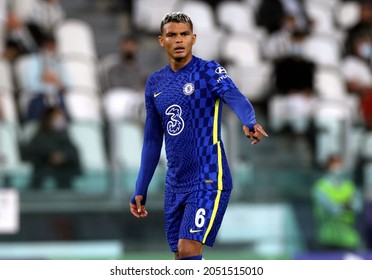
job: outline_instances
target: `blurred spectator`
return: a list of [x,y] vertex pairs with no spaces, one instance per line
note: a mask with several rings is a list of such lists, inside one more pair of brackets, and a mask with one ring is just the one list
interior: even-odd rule
[[317,180],[313,188],[314,215],[317,225],[317,231],[316,236],[319,249],[336,250],[356,250],[360,248],[362,244],[362,238],[357,224],[358,220],[358,215],[362,209],[362,200],[359,192],[354,182],[350,179],[342,157],[338,155],[333,155],[328,160],[325,167],[325,172],[320,179]]
[[6,40],[4,48],[2,53],[2,57],[11,64],[15,64],[13,63],[23,54],[17,43],[12,40],[8,39],[9,40]]
[[67,120],[63,110],[57,107],[51,107],[46,110],[41,121],[37,132],[24,149],[25,159],[31,162],[33,166],[33,174],[30,186],[31,189],[42,189],[44,181],[48,178],[52,178],[59,189],[70,189],[75,176],[79,175],[81,171],[80,166],[79,156],[76,148],[70,139],[67,130]]
[[[266,59],[274,60],[286,56],[290,54],[294,51],[296,51],[295,46],[296,48],[296,40],[298,36],[296,38],[296,33],[298,33],[299,28],[297,24],[296,19],[292,16],[288,15],[283,17],[280,28],[276,31],[269,35],[266,43],[263,47],[263,52]],[[298,38],[302,40],[302,37]]]
[[146,70],[140,62],[139,59],[139,50],[140,44],[139,40],[134,36],[130,35],[122,38],[120,44],[119,49],[118,56],[115,63],[107,70],[108,80],[108,88],[117,88],[122,87],[127,88],[131,88],[135,90],[142,90],[144,78],[147,74]]
[[140,47],[142,46],[139,38],[131,34],[121,37],[119,47],[119,51],[106,57],[102,61],[105,66],[104,75],[107,81],[107,90],[103,99],[103,103],[107,119],[111,121],[124,118],[128,118],[143,121],[144,105],[144,98],[143,94],[147,76],[150,70],[147,63],[144,62]]
[[262,0],[260,5],[258,6],[257,17],[257,23],[260,27],[261,26],[267,30],[270,34],[275,32],[279,30],[281,26],[283,18],[284,18],[285,14],[284,8],[280,0]]
[[359,21],[353,26],[349,29],[347,33],[347,37],[354,37],[356,34],[365,33],[369,34],[370,38],[372,35],[372,2],[369,0],[359,0],[360,6],[360,14]]
[[307,30],[309,26],[309,21],[305,10],[304,5],[302,0],[262,0],[258,7],[257,14],[257,24],[263,27],[271,34],[281,29],[283,21],[286,16],[292,16],[295,20],[299,29],[303,30]]
[[27,17],[27,23],[35,40],[39,46],[42,42],[43,36],[48,35],[53,35],[56,25],[60,23],[65,17],[64,12],[60,4],[59,0],[36,0],[34,4],[30,11],[29,15]]
[[16,43],[21,51],[25,53],[30,53],[38,51],[42,44],[45,36],[54,35],[54,29],[56,25],[64,19],[64,13],[58,0],[36,0],[30,10],[29,14],[22,18],[17,13],[11,2],[7,11],[6,30],[6,37]]
[[107,10],[114,13],[121,12],[126,13],[130,15],[132,13],[133,7],[133,0],[128,0],[124,1],[120,0],[103,0],[102,6],[103,5],[104,5],[106,10]]
[[62,107],[67,115],[63,94],[68,83],[68,76],[57,53],[57,46],[55,38],[52,36],[45,36],[43,40],[41,51],[33,56],[28,65],[27,77],[29,88],[27,89],[32,96],[34,96],[29,103],[26,115],[26,120],[31,120],[40,119],[44,112],[45,108],[52,106],[58,106]]
[[367,128],[372,129],[372,72],[371,68],[372,50],[372,37],[365,31],[354,35],[350,38],[348,38],[347,47],[347,53],[341,64],[341,70],[346,82],[348,91],[357,95],[360,100],[362,114]]
[[372,88],[372,75],[371,64],[370,64],[372,56],[372,37],[369,36],[368,33],[363,32],[358,34],[354,34],[352,37],[348,38],[347,47],[347,53],[343,61],[341,66],[342,72],[346,81],[348,90],[353,93],[357,93],[359,95],[363,94],[366,91],[370,91]]
[[276,81],[276,87],[278,92],[286,94],[293,92],[306,91],[304,92],[313,91],[313,77],[315,68],[315,64],[311,61],[307,59],[303,56],[303,43],[307,35],[302,32],[294,32],[291,37],[291,50],[289,54],[275,61],[274,60],[274,65]]
[[21,51],[23,53],[30,53],[38,51],[39,47],[38,43],[35,39],[31,30],[33,29],[29,27],[15,12],[10,9],[8,12],[6,24],[6,38],[11,41],[15,43]]
[[274,66],[275,90],[277,98],[269,109],[269,116],[271,120],[272,128],[278,132],[288,127],[292,133],[299,136],[311,133],[311,128],[313,112],[316,102],[316,97],[314,93],[314,82],[315,64],[302,56],[302,44],[306,37],[306,33],[297,31],[291,35],[291,50],[290,54],[274,61]]

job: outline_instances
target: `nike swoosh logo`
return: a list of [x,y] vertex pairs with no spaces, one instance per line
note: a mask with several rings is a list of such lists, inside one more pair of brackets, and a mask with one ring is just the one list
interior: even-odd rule
[[157,93],[154,93],[154,98],[155,98],[163,92],[161,91]]
[[195,233],[203,231],[201,230],[195,230],[191,228],[190,231],[190,233]]

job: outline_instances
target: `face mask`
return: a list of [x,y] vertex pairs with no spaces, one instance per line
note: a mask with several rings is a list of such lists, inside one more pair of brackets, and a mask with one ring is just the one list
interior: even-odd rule
[[362,58],[366,59],[370,59],[372,55],[372,44],[368,43],[363,43],[359,48],[359,54]]
[[52,122],[52,124],[53,130],[57,131],[61,131],[65,130],[66,126],[66,120],[63,116],[59,116],[55,118]]
[[45,94],[50,95],[56,95],[58,94],[58,90],[56,86],[52,84],[44,83],[44,88],[43,86],[44,92]]
[[297,43],[293,43],[292,45],[292,49],[291,51],[292,55],[297,56],[301,56],[303,54],[303,50],[302,45]]
[[342,180],[347,179],[348,175],[347,176],[347,172],[345,168],[340,166],[341,167],[336,167],[331,169],[329,172],[329,174],[330,178],[336,182],[340,182]]
[[335,168],[331,170],[330,173],[332,175],[336,177],[341,177],[344,173],[344,172],[343,168]]
[[122,54],[122,59],[125,61],[131,61],[135,59],[135,54],[132,52],[127,52]]

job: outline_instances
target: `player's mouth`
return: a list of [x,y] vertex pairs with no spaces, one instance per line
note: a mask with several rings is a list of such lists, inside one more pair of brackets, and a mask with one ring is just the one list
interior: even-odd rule
[[183,47],[175,47],[174,50],[176,53],[180,53],[184,52],[185,48]]

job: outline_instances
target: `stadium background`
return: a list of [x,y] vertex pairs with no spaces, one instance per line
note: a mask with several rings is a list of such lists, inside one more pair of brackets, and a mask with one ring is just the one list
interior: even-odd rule
[[[50,186],[46,191],[32,192],[25,187],[30,174],[30,167],[17,156],[17,145],[20,140],[19,133],[8,133],[14,130],[23,132],[21,123],[1,123],[2,133],[0,145],[0,151],[15,160],[11,164],[5,159],[2,163],[2,186],[19,190],[20,200],[20,227],[15,234],[0,233],[0,258],[93,259],[172,259],[164,235],[162,216],[162,179],[164,175],[164,161],[160,164],[151,187],[148,201],[149,217],[145,220],[137,220],[129,214],[128,203],[134,184],[138,166],[138,158],[141,141],[139,126],[128,120],[111,123],[107,121],[102,102],[106,87],[102,78],[102,62],[108,54],[116,52],[121,35],[129,33],[135,26],[142,45],[142,58],[148,63],[149,69],[156,69],[167,62],[157,43],[157,28],[164,13],[173,10],[180,10],[183,3],[192,1],[176,1],[134,0],[131,6],[127,1],[91,0],[60,0],[68,21],[83,25],[92,40],[91,60],[97,83],[96,96],[101,111],[90,120],[74,120],[85,123],[87,129],[74,136],[84,143],[80,151],[88,156],[84,172],[72,191],[59,191]],[[318,128],[319,143],[325,143],[319,138],[326,139],[326,145],[315,150],[315,156],[305,140],[270,131],[270,123],[265,109],[260,101],[268,96],[258,96],[272,80],[268,76],[251,100],[256,106],[257,118],[268,130],[270,137],[256,146],[251,147],[240,130],[240,125],[227,108],[224,117],[224,139],[233,173],[235,184],[232,200],[214,249],[206,248],[205,259],[293,259],[309,252],[314,252],[314,224],[311,205],[311,187],[322,171],[318,166],[312,164],[312,157],[321,160],[324,154],[338,151],[347,156],[360,154],[347,137],[346,129],[353,129],[358,139],[368,138],[368,134],[359,125],[348,127],[343,126],[336,132]],[[232,32],[224,29],[217,15],[216,8],[218,1],[209,10],[217,29],[207,31],[200,29],[201,19],[193,16],[196,32],[200,36],[194,54],[211,59],[222,59],[220,49]],[[366,202],[368,189],[372,189],[370,163],[366,162],[361,168],[364,180],[361,187]],[[254,24],[244,36],[257,40],[259,54],[266,34]],[[328,10],[336,31],[342,32],[342,19],[338,8]],[[260,0],[237,1],[245,6],[247,14],[254,13]],[[343,1],[318,0],[306,2],[324,2],[322,7],[342,7]],[[112,131],[121,133],[115,141],[105,141]],[[219,40],[211,36],[220,32],[226,37]],[[270,60],[259,57],[259,62],[271,64]],[[79,43],[71,32],[71,39]],[[128,144],[118,145],[117,140]]]

